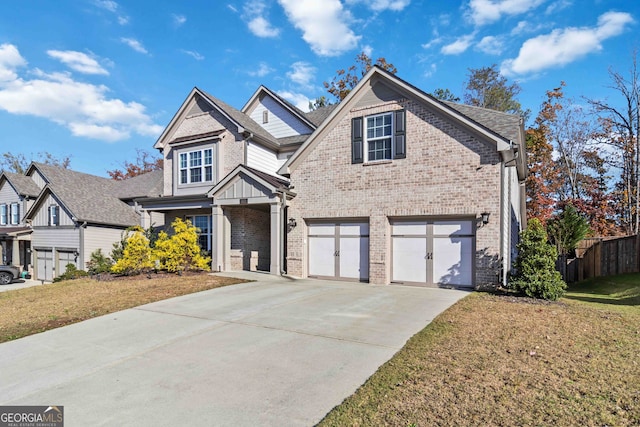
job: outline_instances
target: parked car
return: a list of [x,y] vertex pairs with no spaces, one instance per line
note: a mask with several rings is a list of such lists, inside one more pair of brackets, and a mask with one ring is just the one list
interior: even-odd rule
[[0,265],[0,285],[4,285],[9,284],[14,280],[18,279],[20,276],[20,269],[17,267],[6,265]]

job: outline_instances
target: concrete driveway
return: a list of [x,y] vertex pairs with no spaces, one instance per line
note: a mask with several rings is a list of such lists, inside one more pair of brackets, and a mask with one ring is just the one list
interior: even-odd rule
[[64,405],[66,427],[107,425],[164,426],[186,425],[193,426],[267,426],[312,425],[353,392],[382,364],[393,356],[411,336],[426,326],[434,317],[468,293],[463,291],[308,280],[293,280],[253,274],[259,281],[202,292],[142,306],[104,316],[0,345],[0,405]]

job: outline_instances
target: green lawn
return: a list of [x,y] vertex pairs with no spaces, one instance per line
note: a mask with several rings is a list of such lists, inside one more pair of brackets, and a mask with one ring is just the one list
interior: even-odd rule
[[509,426],[524,425],[557,426],[640,426],[640,275],[635,274],[593,280],[572,286],[566,298],[554,303],[482,293],[475,293],[457,303],[411,339],[390,361],[385,364],[361,387],[321,421],[320,426]]

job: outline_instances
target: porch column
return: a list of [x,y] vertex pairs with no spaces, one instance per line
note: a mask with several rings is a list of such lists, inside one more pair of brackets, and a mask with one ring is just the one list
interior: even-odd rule
[[221,206],[213,205],[212,208],[212,271],[223,271],[226,269],[224,259],[224,214]]
[[281,235],[282,219],[280,202],[279,200],[270,205],[270,256],[271,260],[270,265],[270,274],[280,275],[281,273]]

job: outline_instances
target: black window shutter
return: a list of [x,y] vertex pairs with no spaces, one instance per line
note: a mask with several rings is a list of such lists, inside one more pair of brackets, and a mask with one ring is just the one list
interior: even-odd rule
[[16,206],[17,219],[17,223],[15,224],[19,224],[20,222],[20,206],[18,203]]
[[52,222],[52,217],[51,212],[52,208],[50,205],[48,208],[48,224],[49,226],[53,225]]
[[363,117],[357,117],[352,119],[352,164],[363,163],[364,157],[363,153],[364,149],[363,144]]
[[399,110],[394,112],[394,121],[395,125],[394,140],[394,159],[406,158],[406,129],[405,110]]

